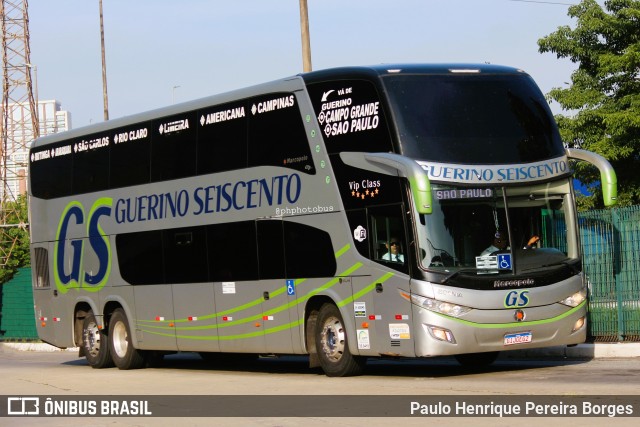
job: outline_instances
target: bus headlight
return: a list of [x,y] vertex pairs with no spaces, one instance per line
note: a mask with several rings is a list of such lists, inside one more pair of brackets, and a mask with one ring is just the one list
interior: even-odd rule
[[582,302],[586,300],[587,292],[587,288],[582,288],[581,290],[570,296],[560,301],[561,304],[566,305],[570,307],[575,307],[582,303]]
[[472,308],[433,299],[414,294],[410,294],[401,290],[401,295],[412,303],[422,308],[439,313],[449,316],[455,317],[459,317],[467,313],[472,310]]

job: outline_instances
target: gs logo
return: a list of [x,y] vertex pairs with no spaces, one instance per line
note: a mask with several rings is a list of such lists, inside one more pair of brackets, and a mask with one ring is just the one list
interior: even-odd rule
[[[104,216],[110,216],[112,211],[112,198],[99,198],[93,205],[87,215],[81,203],[75,201],[68,204],[61,215],[54,246],[54,276],[57,289],[64,294],[71,288],[82,289],[93,292],[100,290],[107,282],[111,269],[111,250],[109,240],[100,226],[100,218]],[[85,240],[86,240],[98,261],[97,271],[83,272],[83,255]],[[69,239],[70,248],[66,243],[69,226],[86,224],[86,239]],[[65,265],[65,258],[69,258],[70,262]]]
[[504,305],[506,308],[517,307],[524,307],[528,305],[530,301],[529,298],[529,291],[527,290],[517,291],[515,290],[508,293],[504,301]]

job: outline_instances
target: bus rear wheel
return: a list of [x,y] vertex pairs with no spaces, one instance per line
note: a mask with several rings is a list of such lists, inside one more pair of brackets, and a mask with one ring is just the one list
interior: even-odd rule
[[320,365],[327,376],[332,377],[340,377],[360,375],[362,372],[366,363],[366,358],[352,355],[349,349],[347,335],[343,320],[339,311],[335,305],[327,303],[322,306],[319,311],[317,320],[315,337],[316,341],[316,347]]
[[82,343],[84,350],[84,354],[89,364],[93,368],[98,369],[109,368],[114,366],[109,349],[108,338],[104,332],[98,327],[98,323],[92,311],[89,311],[84,318],[82,328]]
[[109,322],[109,346],[113,361],[118,368],[123,370],[134,369],[144,368],[145,362],[142,352],[135,349],[132,344],[130,331],[127,316],[120,307],[113,312]]

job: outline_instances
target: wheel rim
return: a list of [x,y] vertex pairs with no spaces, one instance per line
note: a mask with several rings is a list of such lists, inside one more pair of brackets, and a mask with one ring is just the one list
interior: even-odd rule
[[117,322],[114,326],[112,334],[113,349],[118,357],[124,358],[127,352],[128,347],[127,332],[125,324],[122,322]]
[[333,362],[338,362],[341,358],[344,352],[345,346],[345,339],[344,328],[340,320],[336,316],[331,316],[324,321],[321,336],[321,344],[322,350],[329,360]]
[[85,350],[93,357],[97,357],[100,351],[101,339],[101,335],[98,327],[95,322],[90,322],[87,326],[84,331],[84,340]]

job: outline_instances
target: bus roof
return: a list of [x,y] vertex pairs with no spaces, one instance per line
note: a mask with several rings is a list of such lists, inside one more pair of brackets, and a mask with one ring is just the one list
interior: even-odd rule
[[487,64],[465,63],[441,63],[439,64],[382,64],[370,66],[359,66],[332,68],[300,74],[306,82],[319,81],[330,79],[334,79],[338,76],[344,76],[350,78],[358,75],[360,76],[379,77],[387,75],[408,74],[449,74],[462,73],[485,74],[527,74],[522,70],[517,68],[499,65]]
[[363,78],[376,79],[386,75],[409,74],[441,74],[464,73],[501,74],[526,74],[522,70],[511,67],[488,64],[456,63],[445,63],[441,64],[382,64],[370,66],[353,66],[332,68],[304,73],[265,83],[168,106],[106,121],[39,138],[32,143],[31,149],[63,140],[101,132],[137,123],[184,112],[195,110],[217,104],[246,98],[264,93],[282,90],[286,85],[290,90],[292,81],[299,80],[301,90],[304,84],[333,79],[352,78],[356,77]]

